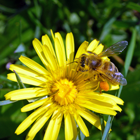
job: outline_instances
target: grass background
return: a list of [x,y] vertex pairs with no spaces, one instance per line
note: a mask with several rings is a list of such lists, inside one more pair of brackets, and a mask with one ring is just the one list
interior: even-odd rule
[[[109,0],[72,0],[68,1],[62,0],[19,0],[0,0],[0,100],[4,100],[4,96],[7,92],[18,88],[17,83],[7,80],[6,76],[9,72],[8,67],[10,63],[22,64],[18,59],[20,55],[25,55],[40,63],[40,61],[32,45],[32,40],[37,37],[40,41],[42,35],[47,34],[50,36],[50,28],[55,32],[60,32],[64,39],[67,32],[73,32],[74,36],[76,50],[84,40],[90,41],[96,38],[107,47],[119,41],[126,40],[128,41],[129,45],[118,57],[112,57],[111,61],[117,66],[120,71],[124,70],[123,62],[124,64],[130,67],[126,77],[128,84],[122,89],[121,97],[125,102],[124,106],[122,106],[123,111],[116,116],[113,121],[112,130],[109,137],[110,140],[140,140],[140,4],[140,0],[117,0],[113,1]],[[27,114],[20,112],[20,108],[23,106],[23,102],[16,102],[16,103],[7,105],[0,107],[0,140],[21,140],[25,139],[27,132],[28,134],[29,129],[19,136],[15,135],[14,132],[18,125],[26,118]],[[84,139],[89,140],[101,140],[101,132],[87,122],[86,123],[90,132],[90,137]],[[59,135],[58,140],[64,139],[64,125],[63,123]],[[41,140],[44,132],[43,128],[40,133],[35,137],[35,140]],[[125,63],[129,58],[131,63]],[[115,91],[110,94],[115,94]],[[132,55],[132,61],[130,60]]]

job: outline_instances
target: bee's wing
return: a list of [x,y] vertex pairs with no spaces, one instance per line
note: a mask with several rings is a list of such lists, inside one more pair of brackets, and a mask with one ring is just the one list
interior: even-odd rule
[[107,79],[112,83],[119,84],[119,85],[123,85],[123,86],[127,84],[127,82],[123,75],[119,72],[114,72],[106,70],[101,69],[103,70],[101,70],[97,69],[98,72],[101,73],[104,78]]
[[119,83],[119,84],[124,86],[128,83],[127,82],[123,75],[119,72],[118,72],[114,74],[116,75],[114,76],[119,76],[119,79],[117,80]]
[[128,42],[126,41],[121,41],[119,42],[115,44],[114,44],[98,55],[102,57],[107,56],[111,56],[120,54],[126,47],[128,44]]

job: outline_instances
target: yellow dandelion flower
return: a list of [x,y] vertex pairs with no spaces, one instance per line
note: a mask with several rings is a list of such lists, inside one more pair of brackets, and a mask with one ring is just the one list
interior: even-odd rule
[[[86,137],[90,135],[87,127],[83,120],[83,118],[90,122],[94,126],[101,130],[101,126],[99,117],[92,112],[110,115],[116,115],[117,111],[121,111],[121,108],[117,104],[123,105],[123,101],[119,98],[105,93],[99,94],[96,90],[98,86],[98,81],[85,80],[86,78],[86,73],[80,72],[75,70],[75,63],[71,63],[74,61],[74,38],[72,33],[68,33],[66,36],[66,51],[65,49],[63,40],[59,32],[53,34],[54,48],[47,34],[42,37],[42,43],[37,39],[33,39],[33,45],[38,55],[45,67],[45,68],[29,58],[22,56],[19,59],[22,63],[26,65],[27,67],[15,64],[10,65],[10,70],[15,70],[20,77],[23,83],[35,86],[28,88],[15,90],[10,92],[5,95],[6,100],[11,100],[36,99],[35,101],[24,106],[20,111],[25,112],[32,110],[36,110],[26,118],[18,127],[15,132],[18,135],[24,131],[32,124],[33,124],[30,130],[27,135],[26,140],[32,140],[40,129],[44,126],[47,121],[49,121],[48,125],[45,131],[44,140],[49,140],[47,139],[55,140],[57,139],[63,118],[64,118],[65,132],[65,139],[68,140],[76,139],[77,135],[77,124],[81,130]],[[93,40],[89,45],[86,41],[82,43],[78,50],[76,54],[75,59],[77,58],[86,51],[90,51],[94,50],[95,53],[98,54],[103,50],[103,44],[98,45],[99,42],[97,40]],[[9,79],[16,82],[16,77],[14,73],[7,74]]]

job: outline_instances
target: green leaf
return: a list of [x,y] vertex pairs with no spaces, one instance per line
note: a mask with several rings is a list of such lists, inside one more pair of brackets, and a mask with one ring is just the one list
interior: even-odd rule
[[118,28],[125,28],[125,29],[135,26],[137,23],[137,21],[127,20],[118,21],[120,20],[116,21],[115,21],[113,25],[114,25]]
[[140,12],[140,5],[136,4],[132,2],[129,2],[127,6],[127,8],[129,8],[133,10],[135,10],[139,12]]
[[135,71],[129,73],[128,77],[127,75],[127,80],[128,84],[124,87],[122,92],[124,93],[120,95],[122,96],[121,97],[124,101],[125,102],[139,103],[140,96],[139,92],[140,94],[140,85],[139,87],[140,83],[140,69],[136,69]]
[[19,123],[20,123],[27,117],[26,113],[21,113],[20,109],[23,105],[22,102],[17,102],[13,104],[10,104],[0,107],[1,112],[0,113],[1,113],[0,116],[0,139],[7,139],[8,136],[11,140],[13,139],[14,140],[20,140],[20,138],[16,139],[11,138],[14,136],[17,136],[14,133],[14,132],[16,129]]

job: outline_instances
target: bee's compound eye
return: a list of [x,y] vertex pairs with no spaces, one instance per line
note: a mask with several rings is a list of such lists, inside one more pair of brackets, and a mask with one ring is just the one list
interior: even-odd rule
[[108,91],[109,89],[109,84],[107,82],[103,81],[101,82],[100,83],[100,88],[105,91]]

